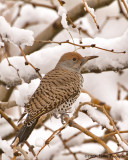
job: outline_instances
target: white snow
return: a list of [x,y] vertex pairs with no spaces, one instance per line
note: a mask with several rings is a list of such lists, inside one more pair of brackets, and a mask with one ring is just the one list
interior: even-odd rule
[[41,137],[37,137],[36,141],[35,142],[35,146],[40,147],[41,147],[46,144],[43,142],[45,142]]
[[[2,42],[0,42],[0,48],[4,46],[4,43]],[[1,56],[1,52],[0,54]]]
[[[46,73],[55,67],[55,66],[61,55],[67,52],[72,51],[74,50],[74,46],[67,44],[62,44],[61,46],[47,47],[49,48],[42,49],[28,56],[27,57],[27,58],[35,67],[40,69],[40,73]],[[126,64],[128,63],[128,54],[118,54],[105,51],[93,48],[86,48],[86,50],[78,50],[77,52],[82,54],[83,56],[90,55],[98,55],[99,57],[86,63],[84,67],[85,67],[89,70],[96,67],[102,70],[106,68],[106,66],[110,66],[115,68],[118,67],[122,67]],[[96,44],[97,47],[98,46],[108,49],[113,49],[116,51],[124,51],[128,52],[127,38],[128,34],[128,30],[120,37],[119,37],[111,39],[97,38],[93,39],[89,38],[83,38],[82,40],[83,44],[81,45],[85,45]],[[24,63],[25,61],[23,57],[14,57],[16,56],[9,58],[10,62],[19,70],[20,77],[24,79],[26,81],[30,80],[33,77],[37,77],[37,74],[34,69],[30,66],[25,66]],[[14,83],[19,80],[19,78],[15,69],[11,67],[9,67],[6,59],[0,63],[0,80],[1,80],[7,83]],[[79,43],[79,39],[75,38],[74,41],[77,45]],[[122,45],[117,45],[117,44],[121,44]]]
[[62,6],[59,6],[58,13],[58,15],[63,16],[64,13],[67,14],[67,10]]
[[125,144],[120,138],[118,134],[117,136],[116,136],[119,143],[125,151],[128,151],[128,150],[127,139]]
[[[48,24],[49,22],[52,23],[57,17],[58,19],[58,16],[55,11],[52,10],[47,8],[38,7],[34,7],[31,5],[27,5],[29,4],[23,6],[19,16],[14,24],[15,27],[17,27],[21,28],[28,24],[34,24],[41,23],[46,24],[44,23]],[[45,18],[48,17],[50,18]]]
[[[79,47],[73,48],[75,47],[68,44],[57,45],[53,47],[46,47],[26,57],[35,67],[40,69],[42,76],[55,67],[56,64],[61,55],[67,52],[76,50],[79,53],[84,56],[89,55],[97,55],[100,57],[87,63],[84,68],[89,70],[95,67],[100,69],[104,69],[108,66],[116,68],[117,67],[122,67],[126,64],[128,64],[128,46],[127,42],[128,36],[128,24],[124,17],[118,20],[110,20],[102,31],[102,33],[95,34],[95,24],[90,22],[91,17],[88,14],[89,19],[82,18],[82,26],[89,31],[89,33],[95,37],[94,39],[86,38],[82,34],[82,45],[93,44],[97,46],[109,49],[113,49],[116,51],[126,51],[126,54],[116,54],[93,48],[78,49]],[[128,89],[128,71],[124,69],[124,73],[120,75],[117,73],[109,72],[98,74],[84,74],[84,89],[100,100],[105,102],[111,106],[111,116],[116,122],[119,130],[128,130],[127,121],[128,123],[128,101],[123,99],[127,93],[123,91],[123,95],[120,101],[117,101],[117,82],[124,84]],[[17,19],[14,25],[16,27],[12,27],[0,16],[0,23],[3,22],[0,28],[0,32],[5,41],[8,41],[16,45],[22,44],[23,45],[32,45],[33,41],[33,35],[28,33],[28,31],[15,28],[24,26],[28,22],[29,24],[38,23],[49,23],[57,18],[57,14],[52,15],[51,11],[46,9],[46,13],[43,8],[35,7],[35,8],[28,5],[24,5],[21,11],[21,15]],[[22,84],[18,86],[12,94],[12,98],[16,100],[17,104],[23,106],[27,103],[30,97],[34,92],[40,83],[39,79],[32,80],[30,84],[24,82],[28,82],[32,79],[37,78],[38,76],[34,69],[30,66],[25,66],[23,57],[17,57],[15,56],[8,59],[14,66],[18,69]],[[98,123],[101,125],[97,128],[93,127],[90,131],[98,136],[104,135],[104,130],[100,129],[102,125],[110,129],[113,129],[105,115],[99,112],[96,108],[87,105],[82,108],[87,110],[89,116],[80,112],[78,117],[75,122],[86,128]],[[60,159],[74,159],[73,155],[67,156],[63,155],[64,153],[68,153],[61,142],[58,136],[56,136],[45,149],[40,153],[39,158],[41,160],[42,158],[47,159],[59,160]],[[99,154],[104,152],[104,149],[101,145],[92,143],[83,144],[83,141],[91,138],[83,133],[68,142],[67,144],[72,151],[84,151],[95,154]],[[0,64],[0,79],[8,84],[16,84],[20,80],[15,69],[8,65],[7,61],[5,58]],[[36,154],[44,144],[45,140],[53,133],[48,130],[45,130],[43,126],[39,130],[34,130],[28,140],[34,147]],[[99,9],[95,12],[97,19],[103,22],[106,16],[111,16],[119,15],[117,2],[115,2],[110,6]],[[5,141],[0,139],[0,147],[4,152],[1,158],[4,160],[12,158],[12,150],[10,146],[11,142]],[[2,137],[11,133],[13,128],[2,118],[0,121],[0,136]],[[55,130],[62,126],[60,119],[56,119],[53,117],[44,124],[54,130]],[[92,99],[87,94],[81,93],[79,98],[73,106],[73,111],[68,115],[72,116],[74,109],[78,106],[80,102],[90,101]],[[62,132],[62,136],[65,140],[79,131],[72,127],[67,127]],[[64,28],[68,27],[66,19],[67,12],[65,8],[61,8],[59,13],[62,18],[62,23]],[[116,143],[108,141],[107,145],[115,152],[119,149]],[[62,31],[54,40],[62,41],[66,39],[66,35]],[[71,32],[75,43],[79,44],[79,34]],[[128,134],[126,133],[120,135],[127,141],[128,139]],[[77,155],[79,160],[84,160],[86,156]],[[120,144],[127,150],[127,146],[119,139]],[[0,47],[4,46],[4,42],[0,41]],[[29,152],[30,159],[33,159],[33,155]],[[0,5],[1,9],[6,7]],[[16,113],[14,110],[15,118],[17,117]],[[25,145],[23,149],[28,150],[27,149]],[[18,159],[24,159],[23,156]],[[6,33],[10,38],[5,36]],[[96,122],[92,122],[93,118]]]
[[68,23],[66,19],[67,17],[67,12],[65,8],[61,6],[60,6],[58,10],[58,15],[60,15],[62,17],[61,22],[61,23],[63,27],[63,28],[68,29]]
[[108,118],[94,107],[87,105],[81,108],[85,110],[86,110],[90,118],[91,116],[92,120],[96,121],[97,122],[102,126],[107,128],[111,130],[113,130],[113,128],[110,124],[110,122]]
[[76,109],[79,105],[80,103],[85,102],[90,102],[91,101],[91,97],[87,94],[85,93],[81,93],[79,97],[77,99],[73,105],[73,108]]
[[[15,70],[12,66],[8,66],[8,64],[7,59],[4,59],[0,64],[0,74],[1,74],[0,76],[2,81],[4,81],[8,82],[8,85],[10,85],[10,83],[12,81],[15,85],[15,82],[20,81],[22,80],[20,79],[27,79],[25,80],[26,82],[30,80],[30,77],[38,77],[38,76],[35,70],[29,65],[26,66],[25,63],[25,59],[22,57],[17,56],[9,58],[10,63],[16,68]],[[38,68],[38,62],[36,62],[31,64],[35,65],[34,66]],[[16,69],[19,69],[19,72],[18,72],[20,76],[20,78],[18,75]],[[11,78],[11,81],[10,81],[10,77]],[[34,56],[33,59],[34,61]],[[23,75],[25,74],[26,76]],[[36,61],[36,58],[35,59]]]
[[29,83],[23,83],[22,85],[18,86],[17,87],[17,88],[14,92],[14,98],[16,101],[17,105],[21,106],[21,107],[25,106],[23,105],[28,102],[30,98],[33,94],[39,85],[40,84],[40,80],[38,79],[34,79],[36,80],[32,80],[31,83],[27,84]]
[[6,21],[4,17],[0,16],[0,33],[2,37],[2,38],[4,41],[8,41],[14,44],[14,45],[23,46],[25,45],[30,46],[33,44],[34,40],[33,36],[33,32],[29,30],[20,29],[15,27],[11,27],[9,23]]
[[[128,130],[128,124],[127,126],[128,118],[128,108],[127,110],[128,105],[128,101],[126,100],[122,100],[115,102],[115,105],[114,103],[111,110],[111,114],[113,118],[117,121],[117,125],[118,127],[121,131]],[[126,133],[122,133],[124,134],[121,134],[124,139],[127,139],[128,138],[128,134]]]
[[[60,153],[64,148],[64,147],[61,142],[62,141],[58,141],[55,143],[54,144],[52,140],[49,145],[48,145],[42,150],[38,156],[39,159],[41,160],[43,156],[43,159],[47,160],[51,159],[49,158],[55,155],[55,154],[59,155],[57,154],[61,154]],[[44,143],[45,142],[43,142],[42,141],[42,140],[40,141],[42,142],[40,142],[39,141],[37,145],[41,146],[40,147],[36,146],[34,149],[35,153],[37,154],[41,147],[42,147],[43,147]]]
[[6,5],[0,2],[0,10],[2,10],[6,8]]
[[2,140],[0,136],[0,148],[3,150],[4,154],[2,154],[2,160],[6,159],[6,158],[10,159],[10,157],[13,157],[13,151],[10,146],[10,145],[6,140]]
[[94,34],[94,31],[87,17],[83,17],[85,18],[79,18],[75,23],[77,26],[78,29],[80,27],[86,31],[88,31],[89,34],[92,35]]

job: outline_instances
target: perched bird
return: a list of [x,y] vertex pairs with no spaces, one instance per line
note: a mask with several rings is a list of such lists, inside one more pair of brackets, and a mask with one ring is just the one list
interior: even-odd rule
[[83,83],[83,78],[81,74],[80,73],[82,67],[87,61],[99,57],[97,56],[89,56],[83,57],[79,54],[75,52],[69,52],[67,53],[66,53],[62,56],[57,64],[54,69],[47,73],[41,81],[39,86],[28,102],[25,106],[25,110],[22,116],[22,119],[25,114],[27,114],[27,117],[22,127],[17,134],[15,139],[19,138],[19,140],[18,144],[25,142],[31,133],[39,119],[42,115],[47,114],[51,114],[55,116],[66,114],[67,112],[78,97],[80,94]]

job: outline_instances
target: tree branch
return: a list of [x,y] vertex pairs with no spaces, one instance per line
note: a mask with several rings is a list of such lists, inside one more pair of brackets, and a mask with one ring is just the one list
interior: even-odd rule
[[17,106],[16,102],[15,101],[1,102],[0,100],[0,108],[3,112],[5,109],[13,108],[11,107]]
[[[54,38],[63,28],[61,24],[61,17],[60,17],[51,24],[36,37],[35,36],[35,40],[50,40]],[[74,21],[81,17],[85,15],[85,12],[83,3],[81,3],[79,4],[70,10],[68,12],[68,16],[72,19],[70,20]],[[90,7],[95,9],[103,7],[107,5],[109,5],[115,0],[104,0],[100,1],[94,0],[91,0],[87,1],[87,2]],[[24,51],[27,54],[29,54],[35,51],[36,51],[45,45],[46,44],[40,44],[34,43],[33,46],[30,47],[26,47]]]

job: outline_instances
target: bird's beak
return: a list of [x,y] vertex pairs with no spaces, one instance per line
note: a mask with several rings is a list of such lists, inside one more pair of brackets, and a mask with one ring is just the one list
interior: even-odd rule
[[83,58],[86,60],[87,63],[87,61],[98,57],[99,56],[87,56]]
[[83,65],[88,61],[95,58],[98,58],[98,56],[87,56],[83,58],[82,61],[81,65]]

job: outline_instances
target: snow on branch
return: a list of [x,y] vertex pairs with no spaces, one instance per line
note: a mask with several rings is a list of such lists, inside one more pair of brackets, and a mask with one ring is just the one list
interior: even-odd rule
[[[58,18],[46,28],[41,30],[40,34],[35,37],[36,40],[46,40],[53,39],[63,28],[61,24],[61,17]],[[74,21],[81,17],[81,15],[87,14],[85,12],[83,3],[81,3],[77,5],[70,10],[69,10],[67,14],[70,18],[73,22]],[[105,0],[98,2],[100,1],[94,0],[89,0],[88,2],[88,6],[90,6],[90,7],[95,9],[103,7],[108,5],[112,3],[115,0]],[[40,44],[34,43],[32,47],[26,47],[25,49],[25,53],[31,53],[41,48],[44,44]],[[67,21],[70,23],[71,23],[71,21]]]
[[[82,40],[81,49],[77,51],[77,52],[82,54],[83,56],[90,55],[97,55],[100,57],[87,63],[83,68],[82,73],[88,73],[92,72],[97,73],[108,70],[111,71],[118,71],[123,69],[128,68],[128,44],[127,46],[128,29],[125,34],[120,37],[111,39],[97,38],[93,39],[89,38],[83,38]],[[33,79],[38,77],[37,73],[31,66],[25,65],[25,60],[23,57],[19,57],[15,56],[15,57],[8,58],[10,62],[13,66],[19,70],[19,77],[17,73],[17,72],[12,66],[8,66],[8,62],[5,58],[0,64],[0,80],[6,84],[12,86],[14,86],[21,83],[23,79],[25,82],[29,82]],[[66,43],[57,46],[44,49],[42,49],[39,51],[35,52],[27,57],[28,61],[36,68],[40,69],[40,73],[43,74],[47,73],[49,71],[54,68],[61,55],[67,52],[73,51],[74,50],[74,46],[75,44],[79,44],[79,39],[74,39],[74,45],[72,44],[64,44]],[[114,53],[99,49],[98,50],[98,47],[116,51],[121,52],[125,51],[127,53]],[[97,48],[91,48],[91,44],[96,44]],[[82,47],[86,45],[86,46],[90,45],[89,49],[86,47]],[[79,47],[79,45],[75,47]]]
[[4,45],[3,41],[4,43],[4,41],[7,42],[7,41],[13,43],[14,45],[23,46],[25,45],[30,46],[33,44],[34,40],[33,36],[33,32],[28,30],[20,29],[15,27],[11,27],[9,23],[6,21],[4,17],[0,16],[0,35],[1,39],[0,42],[0,47]]
[[60,6],[58,12],[58,14],[62,17],[61,21],[62,27],[63,25],[63,28],[67,29],[68,27],[68,23],[66,19],[67,19],[67,14],[66,16],[67,12],[66,9],[64,7]]

